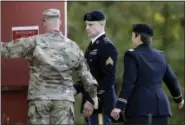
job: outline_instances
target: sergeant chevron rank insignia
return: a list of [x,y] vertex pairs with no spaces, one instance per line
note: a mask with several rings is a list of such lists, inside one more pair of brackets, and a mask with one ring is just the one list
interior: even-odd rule
[[113,61],[111,57],[109,57],[106,61],[106,65],[110,65],[108,64],[113,65]]

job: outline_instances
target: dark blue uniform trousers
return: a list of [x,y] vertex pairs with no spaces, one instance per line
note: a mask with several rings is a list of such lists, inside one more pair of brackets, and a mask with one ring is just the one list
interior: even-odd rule
[[170,117],[166,116],[154,116],[150,118],[146,116],[142,116],[138,117],[126,117],[126,125],[168,125],[168,118]]

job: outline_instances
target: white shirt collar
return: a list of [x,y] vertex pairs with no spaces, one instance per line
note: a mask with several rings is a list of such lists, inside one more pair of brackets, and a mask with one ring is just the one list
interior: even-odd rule
[[95,37],[91,39],[92,43],[93,44],[98,38],[104,34],[106,33],[104,32],[101,33]]

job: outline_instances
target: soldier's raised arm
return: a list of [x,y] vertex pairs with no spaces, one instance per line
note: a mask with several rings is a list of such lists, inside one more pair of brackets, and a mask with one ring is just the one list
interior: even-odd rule
[[90,71],[87,64],[82,51],[79,53],[79,64],[77,68],[76,69],[78,73],[79,77],[80,75],[81,82],[83,85],[85,89],[89,94],[91,98],[93,98],[97,96],[97,82],[90,72]]
[[16,39],[17,40],[13,40],[9,42],[3,43],[5,42],[1,42],[1,57],[12,58],[17,58],[24,57],[28,54],[34,49],[36,43],[35,41],[35,37],[37,36],[31,36],[31,37]]

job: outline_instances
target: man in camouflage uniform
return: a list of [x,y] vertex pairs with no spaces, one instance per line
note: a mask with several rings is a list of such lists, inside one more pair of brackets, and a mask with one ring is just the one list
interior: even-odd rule
[[60,31],[60,11],[56,9],[49,9],[43,12],[43,17],[44,25],[47,32],[43,34],[39,35],[32,36],[27,38],[22,38],[11,41],[7,43],[1,43],[1,56],[8,58],[17,58],[22,57],[26,58],[29,62],[30,66],[30,76],[28,94],[29,107],[28,114],[28,118],[29,124],[74,124],[74,97],[75,91],[73,87],[72,74],[72,69],[76,69],[83,83],[84,88],[87,90],[93,100],[97,104],[97,83],[90,73],[90,72],[86,65],[83,54],[77,44],[71,40],[63,36],[63,35]]

